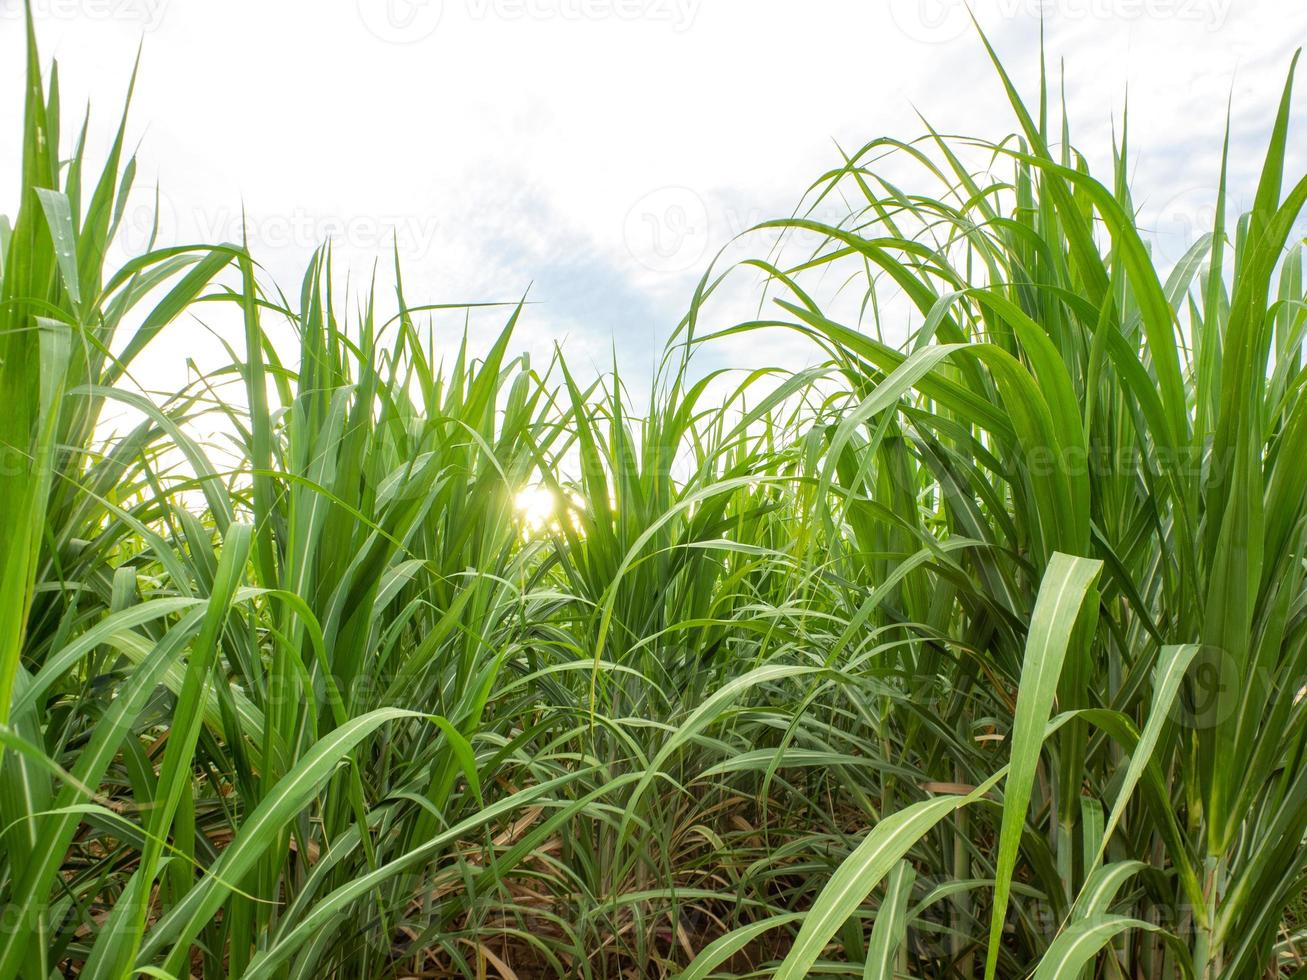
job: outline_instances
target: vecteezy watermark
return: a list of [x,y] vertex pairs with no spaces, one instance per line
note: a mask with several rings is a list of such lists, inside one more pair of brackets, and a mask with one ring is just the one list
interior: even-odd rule
[[[1164,267],[1176,264],[1204,236],[1216,231],[1216,195],[1210,186],[1190,186],[1174,194],[1157,208],[1144,207],[1142,218],[1159,264]],[[1227,219],[1238,214],[1237,202],[1227,201]]]
[[129,255],[140,255],[158,246],[180,244],[178,213],[171,199],[154,188],[134,186],[129,194],[119,218],[115,236],[117,245]]
[[420,41],[430,36],[438,26],[443,16],[443,0],[356,0],[359,18],[369,32],[382,41],[395,44],[408,44]]
[[[156,29],[163,20],[169,0],[30,0],[34,20],[84,20],[96,22],[107,22],[116,21],[134,25],[144,32],[150,32]],[[9,19],[22,18],[24,11],[24,0],[0,0],[0,18]]]
[[708,248],[710,225],[708,208],[702,197],[687,187],[673,186],[656,189],[640,198],[627,213],[623,228],[623,238],[629,252],[639,263],[652,271],[663,273],[682,272],[694,267],[703,259]]
[[[100,22],[117,21],[132,24],[147,32],[155,30],[163,20],[169,0],[31,0],[31,10],[35,20],[74,20],[81,19]],[[24,11],[24,0],[0,0],[0,18],[22,18]]]
[[1169,718],[1180,726],[1192,729],[1211,729],[1229,720],[1239,708],[1241,700],[1250,689],[1258,691],[1263,698],[1270,695],[1263,677],[1255,671],[1250,674],[1241,670],[1234,657],[1224,650],[1210,645],[1204,645],[1198,651],[1188,669],[1183,683],[1170,707]]
[[362,214],[342,215],[314,212],[300,207],[283,213],[243,214],[236,209],[196,212],[193,223],[200,241],[235,241],[248,240],[252,249],[315,248],[324,243],[366,251],[386,251],[394,244],[406,257],[424,257],[433,247],[439,227],[435,217],[406,214]]
[[891,18],[900,31],[912,39],[924,43],[947,43],[963,35],[971,26],[971,10],[1008,19],[1023,17],[1070,22],[1092,20],[1109,21],[1157,20],[1196,23],[1211,31],[1222,28],[1235,0],[970,0],[970,10],[967,0],[888,0]]
[[116,243],[130,255],[139,255],[153,248],[193,242],[247,242],[253,252],[291,248],[308,251],[324,244],[383,254],[396,246],[407,259],[424,258],[435,246],[440,224],[434,216],[415,214],[335,214],[300,208],[274,213],[243,212],[238,208],[184,209],[164,194],[157,195],[152,189],[141,188],[130,194],[117,228]]
[[629,252],[644,267],[656,272],[684,272],[706,260],[709,246],[737,246],[755,257],[773,257],[777,250],[796,241],[810,247],[813,235],[820,236],[826,228],[830,234],[849,221],[848,209],[829,204],[807,209],[791,215],[779,210],[743,203],[727,203],[718,199],[720,195],[705,196],[685,186],[667,186],[645,193],[626,213],[622,236]]

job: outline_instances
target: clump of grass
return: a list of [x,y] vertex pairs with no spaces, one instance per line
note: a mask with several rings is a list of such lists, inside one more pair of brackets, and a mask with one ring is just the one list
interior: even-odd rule
[[[1307,180],[1283,189],[1290,87],[1275,121],[1255,205],[1228,238],[1224,175],[1215,183],[1216,224],[1163,279],[1133,217],[1123,140],[1109,182],[1097,181],[1042,97],[1031,114],[995,58],[1021,131],[1009,140],[876,140],[816,184],[812,199],[858,201],[839,227],[798,216],[764,224],[805,248],[801,262],[746,262],[767,276],[764,316],[707,333],[705,306],[731,269],[707,274],[642,406],[628,397],[620,371],[594,381],[511,354],[517,304],[488,344],[469,336],[447,365],[434,355],[429,320],[468,309],[412,306],[395,269],[397,317],[382,319],[371,296],[341,307],[325,250],[310,263],[293,301],[263,279],[243,245],[155,248],[113,273],[102,268],[134,170],[120,135],[94,178],[79,141],[62,157],[56,73],[42,80],[30,21],[23,200],[1,243],[0,380],[13,409],[0,414],[0,899],[0,980],[51,976],[683,975],[1144,976],[1252,977],[1300,967],[1307,811],[1307,595],[1304,560],[1307,414],[1301,250],[1290,239]],[[227,365],[160,399],[129,385],[132,359],[182,314],[216,303],[236,309],[244,329]],[[698,345],[777,326],[808,336],[825,358],[811,371],[698,377],[689,358]],[[524,530],[512,502],[529,485],[569,504],[567,514]],[[110,438],[99,423],[107,404],[126,404],[138,422]],[[191,433],[217,417],[231,444],[218,453]],[[840,319],[850,284],[863,287],[863,320]],[[920,168],[913,183],[885,174],[887,152]],[[919,324],[903,346],[882,340],[907,321]]]
[[[1037,115],[1027,110],[994,56],[1021,126],[1019,137],[994,145],[931,136],[918,144],[873,143],[821,182],[819,197],[842,191],[860,203],[846,227],[830,227],[799,218],[769,225],[818,239],[814,256],[799,269],[772,269],[777,317],[732,329],[791,326],[825,348],[849,385],[848,409],[829,431],[829,456],[817,475],[867,555],[897,535],[901,580],[875,594],[879,615],[957,644],[956,653],[910,652],[897,663],[906,680],[944,673],[956,693],[924,733],[909,724],[915,746],[979,783],[989,772],[1004,773],[996,846],[976,847],[975,825],[953,811],[982,797],[921,800],[879,824],[824,888],[779,973],[801,973],[899,858],[936,836],[958,885],[973,875],[994,880],[993,902],[966,915],[948,969],[983,961],[985,975],[1069,975],[1102,951],[1128,973],[1246,977],[1266,970],[1285,907],[1303,893],[1302,852],[1307,810],[1303,736],[1304,450],[1302,252],[1290,236],[1307,194],[1307,178],[1282,189],[1292,78],[1285,88],[1253,209],[1228,241],[1224,168],[1216,191],[1216,224],[1162,280],[1134,219],[1123,140],[1109,185],[1094,180],[1063,128],[1056,155],[1044,97]],[[801,272],[851,264],[864,268],[868,310],[888,279],[923,321],[901,350],[827,316],[795,278]],[[877,160],[889,147],[920,165],[939,193],[906,193],[878,176]],[[1002,734],[1006,748],[997,759],[972,745],[979,725]],[[978,147],[1000,164],[977,174],[962,161]],[[1037,904],[1056,928],[1042,931],[1029,916]],[[1033,891],[1034,903],[1011,898],[1018,881]]]

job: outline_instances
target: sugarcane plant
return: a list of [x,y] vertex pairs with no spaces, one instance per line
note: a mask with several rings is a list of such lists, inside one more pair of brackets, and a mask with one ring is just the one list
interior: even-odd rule
[[[784,325],[820,344],[848,383],[849,410],[831,430],[821,477],[868,553],[893,534],[905,542],[893,618],[920,623],[964,648],[949,661],[911,651],[896,664],[906,679],[947,669],[953,689],[978,698],[985,710],[953,700],[927,745],[978,786],[954,799],[924,799],[877,824],[821,890],[777,976],[804,976],[842,923],[885,880],[882,913],[910,917],[900,860],[936,836],[960,887],[974,873],[990,895],[953,915],[948,971],[994,975],[1074,976],[1102,953],[1118,975],[1259,976],[1284,948],[1283,911],[1305,891],[1307,804],[1304,600],[1305,315],[1298,217],[1307,194],[1307,177],[1284,187],[1293,71],[1282,96],[1253,205],[1229,236],[1225,161],[1215,193],[1215,223],[1163,277],[1139,225],[1127,183],[1127,140],[1114,147],[1112,180],[1098,182],[1062,127],[1051,132],[1046,84],[1033,114],[989,47],[1021,131],[999,144],[929,135],[916,143],[876,140],[816,184],[814,200],[843,192],[859,204],[839,227],[798,216],[767,225],[817,240],[810,257],[789,268],[767,264],[776,315],[729,329],[728,334]],[[872,329],[828,317],[800,283],[803,272],[860,264]],[[883,342],[877,295],[892,291],[921,321],[905,346]],[[938,192],[913,191],[883,175],[887,154],[909,158]],[[901,951],[899,932],[884,928],[876,974]],[[990,811],[991,845],[961,808]],[[993,731],[1004,751],[986,756],[972,740]],[[701,305],[720,280],[705,279]],[[896,501],[887,484],[909,488]]]
[[[1042,79],[1033,111],[983,38],[1017,122],[1010,138],[875,139],[817,179],[798,211],[745,233],[756,257],[706,270],[643,395],[626,367],[584,376],[562,350],[538,364],[515,341],[529,302],[416,303],[395,255],[383,284],[349,285],[324,245],[287,296],[245,243],[159,243],[109,269],[136,180],[124,113],[100,167],[89,160],[86,121],[64,140],[56,69],[43,76],[29,11],[21,195],[0,227],[0,978],[469,976],[1260,977],[1303,969],[1307,917],[1307,409],[1301,213],[1307,181],[1289,174],[1291,68],[1249,212],[1234,215],[1225,161],[1214,184],[1215,223],[1173,264],[1155,255],[1129,186],[1128,125],[1098,180]],[[702,356],[778,329],[806,337],[814,356],[805,369],[704,370]],[[187,363],[156,341],[206,329],[222,341],[218,364]],[[758,316],[722,321],[717,304],[745,276],[759,288]],[[516,503],[524,492],[549,504],[531,521]],[[818,221],[839,200],[847,218]]]

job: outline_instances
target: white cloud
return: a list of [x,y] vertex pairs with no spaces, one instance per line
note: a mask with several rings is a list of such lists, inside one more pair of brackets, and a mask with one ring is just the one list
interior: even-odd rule
[[[332,236],[339,264],[366,278],[376,257],[388,269],[388,231],[398,235],[410,300],[515,300],[534,282],[522,340],[537,351],[565,333],[569,350],[604,367],[612,336],[640,369],[677,320],[707,259],[728,239],[760,218],[788,214],[811,181],[839,160],[835,143],[851,150],[876,135],[918,136],[917,109],[943,131],[996,137],[1014,127],[999,84],[958,0],[887,0],[886,4],[774,0],[377,0],[199,3],[192,0],[38,0],[42,51],[60,58],[67,120],[88,96],[95,103],[97,139],[106,140],[141,36],[146,39],[132,134],[144,137],[139,178],[166,191],[165,231],[183,239],[231,233],[244,207],[261,260],[290,294],[317,238]],[[1307,37],[1307,6],[1225,0],[977,0],[978,15],[1019,85],[1032,94],[1038,71],[1039,13],[1045,14],[1051,71],[1066,63],[1066,93],[1077,142],[1104,163],[1128,85],[1137,199],[1171,249],[1197,226],[1215,181],[1227,96],[1234,100],[1233,197],[1247,201],[1295,38]],[[16,0],[0,0],[0,131],[18,132],[22,43]],[[759,363],[795,356],[791,343],[731,345],[728,356]],[[0,158],[0,188],[17,187],[17,154]],[[1306,165],[1300,139],[1294,145],[1294,168]]]

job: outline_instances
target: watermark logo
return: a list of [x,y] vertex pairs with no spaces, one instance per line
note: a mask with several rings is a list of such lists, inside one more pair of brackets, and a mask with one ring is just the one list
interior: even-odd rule
[[[167,8],[168,0],[30,0],[34,20],[113,22],[130,24],[147,33],[156,30],[162,22]],[[24,12],[24,0],[0,0],[0,17],[7,19],[22,19]]]
[[892,21],[902,33],[913,40],[924,43],[939,44],[950,42],[963,35],[971,22],[967,6],[962,0],[890,0],[888,5]]
[[120,217],[117,229],[116,242],[129,256],[144,254],[153,248],[178,244],[180,231],[177,211],[171,199],[153,188],[138,187],[130,192]]
[[308,252],[324,244],[366,252],[388,252],[393,245],[408,259],[423,259],[435,249],[441,224],[431,215],[366,213],[340,214],[314,211],[300,207],[283,212],[263,213],[243,212],[240,208],[196,209],[179,208],[171,198],[142,187],[130,194],[117,228],[116,245],[129,255],[140,255],[152,249],[187,243],[247,242],[252,253],[290,249]]
[[421,41],[430,36],[439,26],[443,13],[443,0],[356,0],[360,19],[369,32],[383,42],[395,44],[409,44]]
[[1237,709],[1244,693],[1250,685],[1261,689],[1258,676],[1243,677],[1234,658],[1224,650],[1213,646],[1203,646],[1194,658],[1169,713],[1170,718],[1183,727],[1200,730],[1213,728],[1229,720]]
[[704,257],[708,247],[710,223],[708,209],[702,197],[688,187],[672,186],[654,190],[638,200],[625,216],[623,237],[629,252],[639,263],[652,271],[663,273],[683,272],[697,265]]
[[[1216,195],[1210,186],[1190,186],[1173,195],[1156,210],[1148,209],[1144,216],[1158,264],[1164,267],[1178,263],[1202,237],[1215,231],[1216,220]],[[1227,217],[1238,212],[1234,202],[1227,202]]]
[[424,258],[434,246],[439,228],[438,219],[429,216],[402,214],[361,214],[341,215],[316,212],[303,208],[294,208],[287,212],[260,214],[244,214],[234,209],[199,212],[193,216],[201,241],[248,241],[251,248],[311,250],[324,243],[369,252],[387,251],[394,243],[407,258]]

